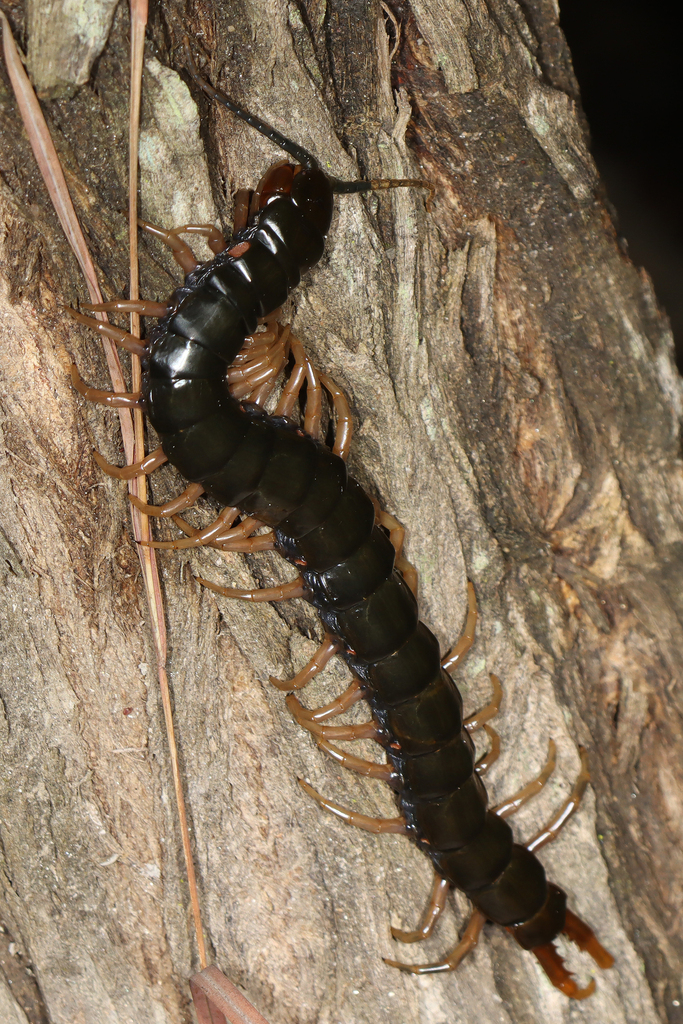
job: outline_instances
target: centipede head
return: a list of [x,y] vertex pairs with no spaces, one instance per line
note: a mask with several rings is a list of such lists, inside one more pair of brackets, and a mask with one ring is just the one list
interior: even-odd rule
[[329,177],[317,166],[309,166],[282,161],[271,166],[262,177],[253,195],[250,211],[252,218],[273,199],[282,196],[287,196],[302,213],[308,223],[317,229],[322,236],[326,236],[331,223],[333,208],[333,192]]
[[[572,975],[567,969],[554,943],[551,941],[529,950],[535,955],[552,984],[570,998],[580,1000],[587,998],[594,992],[596,987],[594,978],[585,988],[580,988]],[[589,926],[567,909],[564,927],[561,932],[581,950],[588,953],[602,970],[609,968],[614,964],[614,957],[600,944]]]

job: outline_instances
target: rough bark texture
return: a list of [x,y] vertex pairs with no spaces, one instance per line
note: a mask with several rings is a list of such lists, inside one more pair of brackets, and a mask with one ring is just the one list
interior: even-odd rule
[[[467,906],[456,896],[427,949],[397,949],[388,926],[416,921],[430,883],[429,862],[402,837],[369,837],[325,816],[296,786],[298,774],[338,801],[380,814],[395,814],[388,788],[337,771],[293,723],[267,678],[292,673],[310,656],[321,631],[308,605],[247,606],[218,599],[193,582],[199,574],[242,585],[285,577],[275,556],[163,555],[175,709],[209,944],[216,962],[274,1024],[410,1024],[586,1021],[595,1024],[679,1022],[683,862],[681,737],[683,486],[679,448],[680,387],[666,323],[647,279],[620,250],[592,162],[569,57],[552,0],[414,0],[392,6],[402,30],[399,50],[390,65],[393,31],[376,4],[361,0],[214,4],[163,0],[152,9],[141,143],[143,217],[164,224],[219,218],[228,226],[234,188],[253,184],[276,155],[269,144],[221,110],[200,109],[178,75],[183,31],[209,54],[209,77],[315,152],[338,176],[425,176],[439,187],[430,212],[420,192],[340,199],[324,260],[295,293],[287,314],[319,365],[349,392],[356,421],[351,470],[408,527],[408,554],[419,570],[423,617],[447,646],[462,628],[466,577],[475,582],[481,611],[477,642],[458,680],[470,709],[488,698],[488,671],[503,678],[502,755],[486,780],[497,801],[539,770],[550,735],[559,743],[559,767],[544,793],[515,818],[517,836],[531,835],[565,796],[578,768],[577,743],[589,749],[593,785],[578,815],[542,857],[550,874],[616,957],[616,967],[598,978],[598,993],[579,1007],[551,988],[531,957],[493,927],[455,976],[416,979],[387,969],[380,956],[431,959],[453,945]],[[99,345],[59,309],[85,298],[84,287],[47,199],[2,71],[1,87],[2,484],[2,792],[0,913],[13,980],[0,997],[2,1020],[75,1024],[190,1021],[187,978],[196,966],[150,639],[122,485],[103,478],[90,458],[93,447],[121,459],[115,415],[84,404],[70,388],[66,369],[74,357],[85,378],[106,387]],[[126,286],[127,11],[121,7],[88,83],[44,108],[109,297]],[[179,275],[164,251],[142,242],[143,295],[164,297]],[[38,78],[41,55],[22,31],[45,32],[16,2],[9,11]],[[334,662],[309,700],[340,690],[347,670]],[[154,476],[155,500],[181,487],[170,471]],[[589,962],[572,952],[569,963],[585,981]],[[208,522],[213,511],[205,502],[195,521]]]

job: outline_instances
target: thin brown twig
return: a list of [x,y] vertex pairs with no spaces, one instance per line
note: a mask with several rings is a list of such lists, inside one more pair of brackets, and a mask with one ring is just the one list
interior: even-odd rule
[[[143,572],[157,655],[157,667],[185,864],[201,970],[207,967],[207,961],[194,861],[188,825],[182,778],[179,765],[166,663],[167,650],[164,607],[154,549],[138,543],[138,552]],[[138,234],[138,156],[141,94],[145,32],[148,15],[148,0],[134,0],[131,4],[131,61],[129,147],[129,229],[130,251],[130,297],[134,300],[139,299]],[[148,542],[151,536],[148,517],[133,506],[131,510],[136,540]],[[142,411],[138,409],[134,412],[135,459],[144,457],[144,424]],[[132,390],[141,390],[141,365],[138,357],[132,357]],[[147,497],[147,477],[138,478],[137,496],[144,502]],[[130,316],[130,333],[140,337],[140,316],[134,313]]]

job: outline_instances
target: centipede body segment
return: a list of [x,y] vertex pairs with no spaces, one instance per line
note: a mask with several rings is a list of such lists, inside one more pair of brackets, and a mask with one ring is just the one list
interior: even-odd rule
[[[465,892],[473,904],[472,918],[458,947],[440,962],[425,965],[389,964],[417,974],[452,970],[476,943],[486,920],[504,926],[523,948],[533,952],[553,984],[575,1000],[592,994],[594,982],[581,990],[561,961],[553,942],[562,933],[606,968],[613,962],[588,927],[567,909],[565,892],[549,880],[534,851],[553,839],[578,804],[588,779],[586,761],[571,797],[550,823],[526,844],[516,842],[506,819],[542,788],[554,765],[554,745],[542,775],[496,808],[490,808],[482,777],[497,755],[498,737],[488,722],[499,710],[500,682],[492,675],[494,695],[488,707],[466,721],[460,694],[449,672],[462,658],[473,641],[476,611],[473,586],[469,584],[469,614],[462,639],[443,661],[436,637],[419,618],[414,571],[401,555],[402,530],[348,474],[344,459],[350,438],[350,414],[344,396],[332,381],[317,374],[296,339],[271,319],[306,272],[320,260],[332,219],[334,194],[427,183],[416,181],[343,182],[326,174],[311,154],[244,110],[202,79],[189,61],[195,83],[294,158],[272,166],[251,195],[238,195],[235,235],[229,245],[212,225],[186,225],[172,232],[142,224],[169,246],[188,276],[166,304],[137,302],[136,311],[160,318],[146,345],[117,328],[107,327],[108,336],[144,357],[144,394],[110,396],[86,387],[74,371],[74,384],[85,398],[110,404],[144,405],[161,447],[137,465],[118,470],[99,460],[104,470],[125,479],[168,461],[190,482],[184,493],[164,506],[139,506],[150,515],[172,516],[188,537],[156,546],[214,545],[225,550],[257,551],[275,547],[300,573],[290,584],[255,592],[208,585],[227,595],[249,600],[280,600],[300,595],[317,607],[326,634],[320,649],[292,680],[271,682],[291,694],[286,701],[295,718],[338,765],[386,782],[395,790],[398,816],[379,820],[339,806],[301,784],[320,805],[345,821],[375,833],[400,832],[412,838],[432,860],[436,878],[422,923],[413,931],[392,930],[395,940],[414,943],[430,936],[452,886]],[[321,709],[306,710],[295,695],[339,652],[355,676],[347,692]],[[197,532],[177,516],[204,492],[226,507],[210,527]],[[321,388],[326,388],[338,417],[334,452],[317,440]],[[376,740],[386,751],[385,765],[351,755],[335,743],[362,738]],[[350,726],[327,724],[362,698],[371,706],[370,721]],[[272,416],[263,407],[290,353],[295,365]],[[198,264],[180,232],[204,235],[216,255],[207,263]],[[491,751],[476,763],[471,732],[484,728],[491,739]],[[306,412],[301,426],[292,417],[304,379],[307,383]],[[133,309],[120,299],[92,309]],[[78,313],[78,319],[104,329]]]

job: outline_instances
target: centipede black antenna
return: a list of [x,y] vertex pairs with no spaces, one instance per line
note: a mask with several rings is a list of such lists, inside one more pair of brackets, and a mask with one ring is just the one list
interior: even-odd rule
[[[185,36],[184,47],[189,73],[197,85],[212,99],[224,106],[280,148],[294,157],[302,167],[309,169],[319,169],[319,162],[309,151],[284,135],[262,119],[248,112],[223,92],[215,88],[199,75],[189,44],[189,40]],[[326,174],[334,194],[352,194],[406,187],[411,188],[423,188],[430,191],[430,198],[435,193],[434,183],[421,179],[370,179],[344,180]]]
[[224,106],[241,119],[280,148],[291,155],[302,166],[308,168],[317,168],[319,164],[315,157],[303,147],[286,137],[280,132],[262,119],[248,112],[223,92],[215,88],[199,74],[190,46],[188,37],[184,37],[184,49],[189,73],[194,81],[210,98]]

